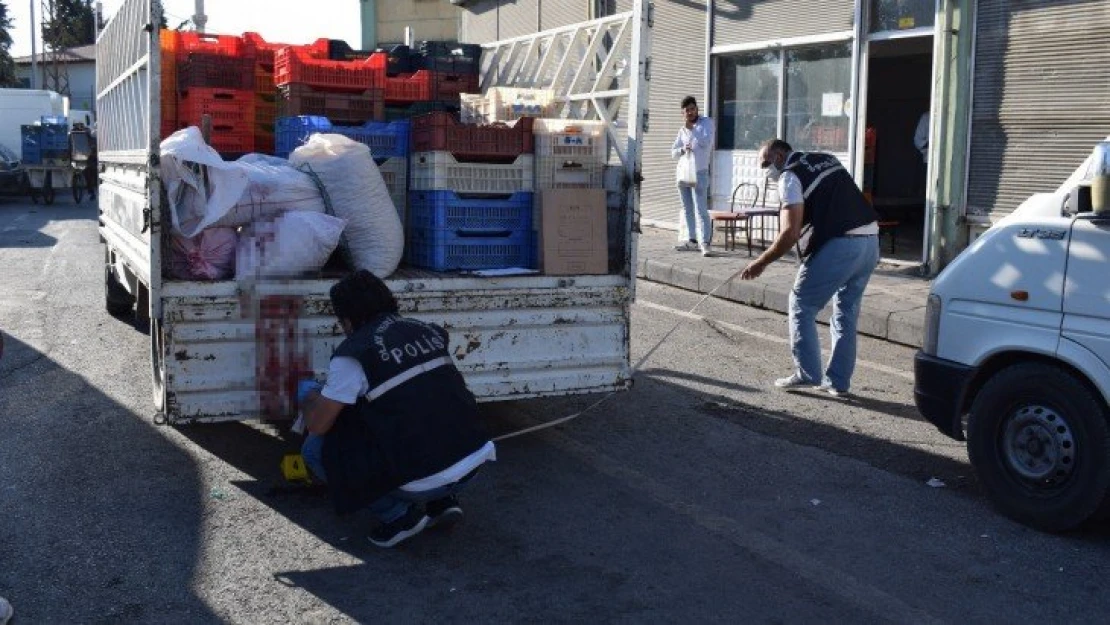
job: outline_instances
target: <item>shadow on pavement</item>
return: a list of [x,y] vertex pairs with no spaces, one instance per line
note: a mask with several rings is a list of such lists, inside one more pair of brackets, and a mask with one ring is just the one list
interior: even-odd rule
[[148,423],[106,395],[85,378],[6,332],[0,362],[0,474],[5,478],[0,488],[0,593],[13,603],[19,623],[133,622],[199,622],[216,620],[214,613],[190,590],[201,547],[202,506],[197,466],[187,454],[160,435]]

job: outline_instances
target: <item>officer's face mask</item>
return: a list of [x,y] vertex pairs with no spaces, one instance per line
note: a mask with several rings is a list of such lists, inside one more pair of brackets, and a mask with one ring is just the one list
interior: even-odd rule
[[783,171],[776,163],[772,161],[768,165],[766,169],[767,174],[767,178],[774,182],[778,181]]

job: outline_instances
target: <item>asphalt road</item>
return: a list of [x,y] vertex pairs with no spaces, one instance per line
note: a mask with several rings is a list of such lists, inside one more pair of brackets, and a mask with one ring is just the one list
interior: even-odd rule
[[[53,208],[0,199],[0,329],[6,337],[0,376],[0,592],[13,602],[17,623],[652,622],[837,623],[884,622],[1096,623],[1110,613],[1110,599],[1102,590],[1110,555],[1110,532],[1098,528],[1062,537],[1036,533],[994,514],[978,491],[963,448],[918,419],[912,405],[911,349],[873,340],[862,340],[853,400],[837,400],[815,392],[787,393],[770,389],[772,378],[790,373],[783,317],[641,282],[633,319],[633,360],[639,363],[636,385],[568,424],[500,443],[498,460],[463,493],[467,519],[450,533],[427,532],[397,550],[380,550],[365,542],[366,517],[337,518],[320,492],[284,492],[277,463],[295,444],[261,428],[241,424],[174,428],[152,423],[146,335],[103,311],[102,258],[92,205],[76,207],[62,197]],[[570,414],[597,401],[597,396],[494,405],[487,409],[490,428],[500,434]]]

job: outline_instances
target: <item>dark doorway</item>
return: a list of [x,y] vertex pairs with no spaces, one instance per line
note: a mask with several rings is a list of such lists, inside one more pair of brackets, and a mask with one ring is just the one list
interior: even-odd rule
[[882,250],[884,258],[916,262],[922,261],[925,220],[925,190],[926,170],[925,159],[915,143],[915,134],[923,115],[929,113],[931,93],[930,85],[933,65],[931,36],[875,41],[869,42],[864,187],[885,225],[882,229]]

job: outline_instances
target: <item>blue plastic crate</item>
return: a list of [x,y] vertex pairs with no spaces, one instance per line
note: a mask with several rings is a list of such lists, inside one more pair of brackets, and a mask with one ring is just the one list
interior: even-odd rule
[[461,229],[492,230],[531,230],[534,194],[530,192],[517,192],[505,199],[493,198],[462,198],[452,191],[434,190],[409,191],[409,226],[415,228],[456,230]]
[[69,150],[68,126],[63,124],[45,124],[41,126],[41,145],[44,150]]
[[21,159],[25,164],[41,164],[42,160],[42,135],[41,131],[42,127],[37,125],[21,125],[21,150],[22,154]]
[[285,158],[297,147],[305,143],[311,134],[318,133],[340,134],[369,147],[372,155],[376,159],[396,157],[407,157],[409,152],[410,123],[405,119],[391,122],[368,122],[360,126],[345,126],[333,125],[326,117],[314,116],[278,117],[275,132],[275,154]]
[[536,264],[534,237],[531,230],[465,229],[444,229],[410,228],[407,249],[408,263],[414,266],[439,271],[448,271],[511,268],[534,268]]

